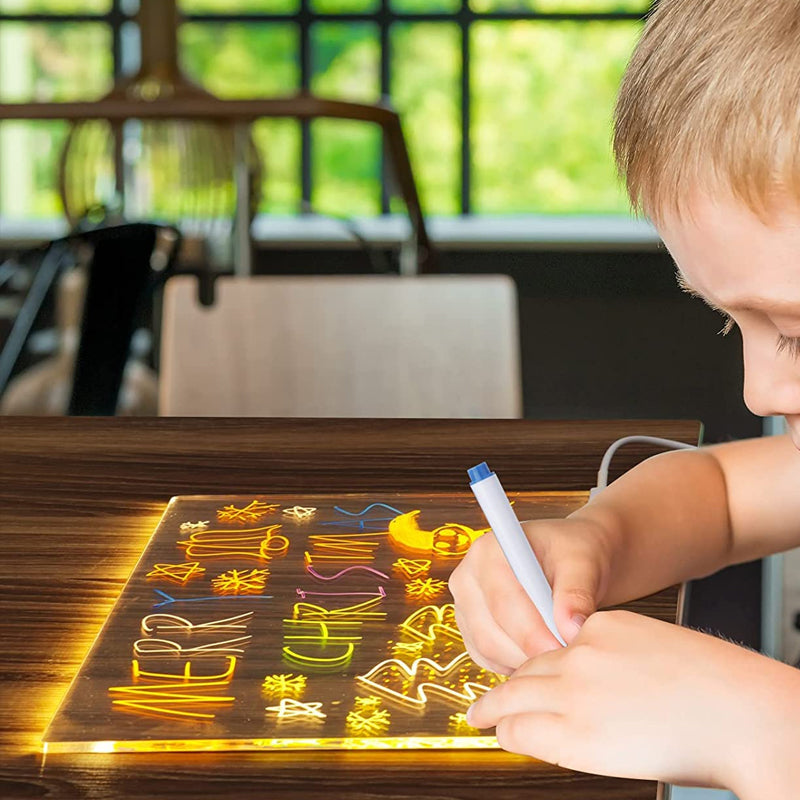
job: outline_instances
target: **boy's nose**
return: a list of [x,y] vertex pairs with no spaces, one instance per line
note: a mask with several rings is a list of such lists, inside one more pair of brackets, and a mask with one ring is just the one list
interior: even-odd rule
[[773,342],[768,343],[744,344],[744,401],[750,411],[759,416],[788,416],[800,414],[800,360],[795,359],[787,352],[777,353]]

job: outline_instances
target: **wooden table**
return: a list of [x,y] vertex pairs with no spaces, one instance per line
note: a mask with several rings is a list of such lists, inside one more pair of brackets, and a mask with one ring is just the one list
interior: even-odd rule
[[[281,492],[465,491],[465,469],[486,458],[501,476],[507,490],[577,490],[590,488],[605,447],[623,434],[644,433],[696,443],[701,429],[695,422],[557,422],[509,421],[1,418],[0,431],[0,798],[203,798],[207,797],[354,798],[460,798],[464,800],[572,798],[654,800],[657,784],[579,774],[493,750],[461,754],[444,752],[348,753],[333,752],[110,755],[50,755],[43,766],[39,738],[148,539],[166,501],[175,494],[230,494]],[[664,620],[676,620],[680,591],[675,587],[627,606]],[[614,462],[618,473],[650,453],[634,445],[622,449]]]

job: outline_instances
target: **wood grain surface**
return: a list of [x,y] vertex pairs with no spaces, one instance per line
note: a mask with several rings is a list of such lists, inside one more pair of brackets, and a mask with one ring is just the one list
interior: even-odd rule
[[[43,765],[39,739],[148,539],[168,499],[175,494],[266,494],[280,492],[465,491],[466,468],[486,458],[510,491],[584,489],[592,485],[604,448],[622,435],[641,432],[696,443],[701,428],[694,422],[561,422],[505,421],[5,418],[0,423],[0,799],[26,798],[299,798],[423,798],[476,800],[486,798],[654,800],[656,784],[578,774],[499,752],[461,754],[444,752],[348,753],[246,753],[49,756]],[[675,620],[680,592],[675,587],[627,606],[666,620]],[[614,460],[617,471],[629,467],[649,451],[631,445]]]

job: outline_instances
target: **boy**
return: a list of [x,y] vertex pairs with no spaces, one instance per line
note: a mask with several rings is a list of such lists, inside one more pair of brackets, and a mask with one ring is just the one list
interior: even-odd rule
[[746,404],[757,415],[785,415],[789,435],[659,455],[644,462],[565,520],[527,522],[525,529],[553,586],[557,624],[569,647],[559,648],[514,577],[491,533],[477,540],[450,580],[458,621],[474,660],[511,678],[474,703],[468,720],[479,729],[494,726],[502,747],[582,771],[733,789],[742,800],[784,800],[800,797],[800,671],[721,639],[626,612],[597,610],[734,564],[800,545],[800,0],[662,0],[650,17],[623,81],[616,113],[615,152],[634,204],[652,218],[677,265],[680,282],[739,326],[743,341]]

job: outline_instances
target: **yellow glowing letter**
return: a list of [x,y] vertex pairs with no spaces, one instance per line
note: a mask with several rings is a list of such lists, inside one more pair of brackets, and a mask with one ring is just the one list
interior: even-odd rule
[[203,623],[193,623],[188,619],[176,615],[161,613],[151,614],[143,618],[141,624],[141,632],[145,637],[153,634],[172,632],[178,632],[187,634],[198,633],[205,633],[224,634],[245,631],[253,615],[252,611],[235,616]]
[[293,613],[294,619],[312,619],[361,622],[365,621],[386,618],[386,612],[370,610],[383,601],[382,595],[364,602],[337,609],[327,609],[321,606],[309,603],[299,602],[294,605]]
[[146,713],[151,713],[191,719],[213,719],[216,714],[201,709],[211,706],[219,706],[228,704],[234,701],[234,696],[219,696],[203,693],[214,691],[228,685],[228,681],[207,681],[207,682],[151,684],[144,686],[130,686],[110,687],[109,692],[113,695],[121,695],[124,699],[116,699],[111,702],[114,707]]
[[183,672],[178,674],[170,673],[158,673],[145,671],[140,668],[138,660],[134,659],[132,663],[132,670],[134,680],[184,681],[186,683],[230,682],[233,676],[237,662],[235,656],[226,656],[228,663],[226,670],[221,674],[210,676],[200,676],[192,675],[192,661],[185,662]]

